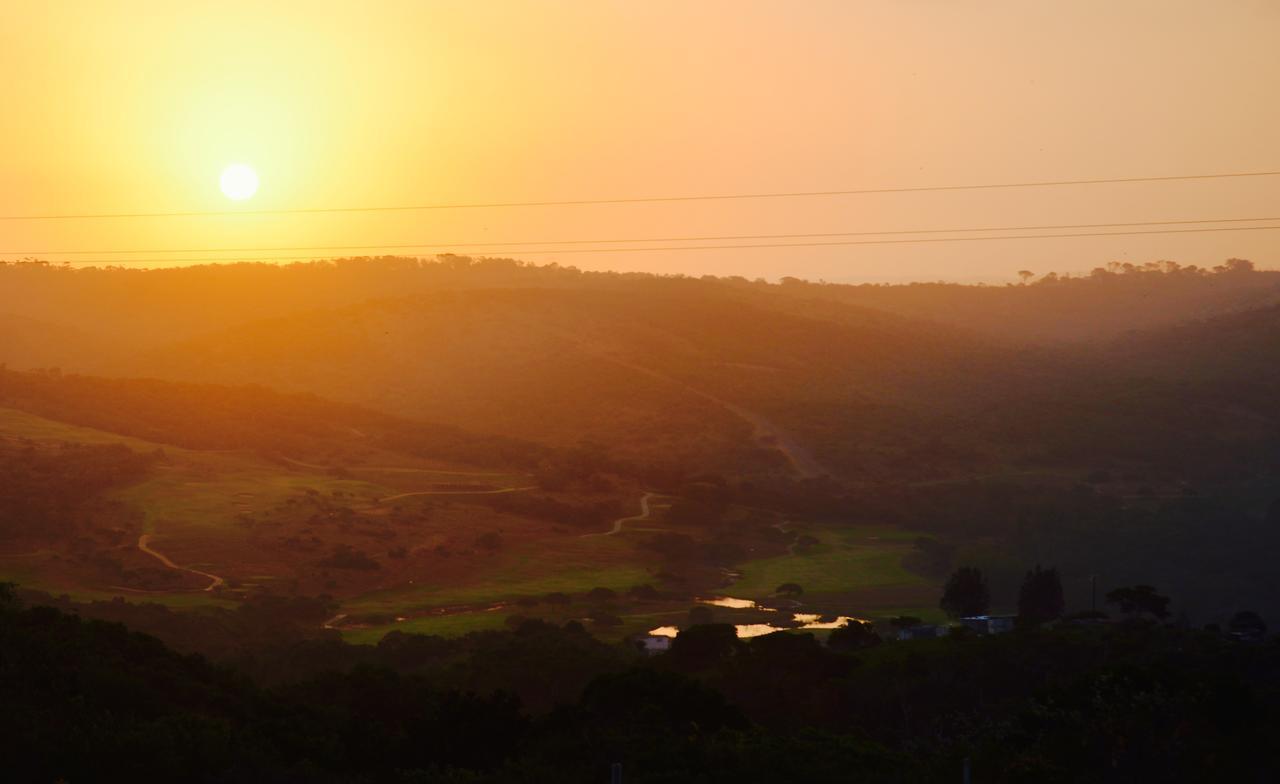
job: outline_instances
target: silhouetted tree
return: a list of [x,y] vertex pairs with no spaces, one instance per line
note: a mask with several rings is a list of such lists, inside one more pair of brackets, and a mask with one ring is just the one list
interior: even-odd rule
[[619,616],[604,610],[595,610],[587,616],[597,625],[603,627],[620,626],[623,622]]
[[588,597],[594,601],[611,601],[617,597],[616,592],[611,589],[603,587],[595,587],[588,592]]
[[728,624],[701,624],[682,631],[677,636],[672,642],[668,657],[678,667],[689,670],[700,670],[709,668],[743,650],[745,646],[738,638],[735,626]]
[[871,624],[855,620],[845,626],[833,630],[828,638],[828,646],[835,650],[849,651],[873,647],[881,643],[881,638],[875,632]]
[[1244,640],[1257,641],[1264,638],[1267,630],[1266,624],[1260,616],[1254,611],[1244,610],[1234,614],[1228,622],[1228,633],[1235,638]]
[[627,592],[633,598],[644,600],[655,600],[661,598],[659,591],[649,584],[642,584],[631,587]]
[[1244,273],[1253,272],[1255,268],[1254,264],[1251,260],[1236,258],[1229,258],[1221,265],[1214,268],[1216,272],[1229,273]]
[[990,597],[989,590],[981,571],[973,567],[962,567],[953,573],[946,583],[939,606],[952,618],[980,615],[986,614],[990,605]]
[[1117,604],[1122,613],[1129,616],[1150,615],[1159,620],[1165,619],[1169,614],[1168,609],[1169,597],[1158,594],[1153,586],[1145,585],[1117,588],[1107,593],[1105,598],[1108,603]]
[[1060,618],[1063,613],[1065,604],[1060,576],[1056,568],[1042,569],[1038,564],[1033,571],[1028,571],[1020,589],[1018,605],[1018,617],[1021,622],[1034,625]]

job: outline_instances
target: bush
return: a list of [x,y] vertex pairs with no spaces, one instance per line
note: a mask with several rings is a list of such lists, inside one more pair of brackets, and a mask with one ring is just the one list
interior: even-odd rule
[[318,565],[325,568],[329,568],[367,571],[380,569],[380,565],[366,554],[347,545],[338,545],[331,555],[319,561]]

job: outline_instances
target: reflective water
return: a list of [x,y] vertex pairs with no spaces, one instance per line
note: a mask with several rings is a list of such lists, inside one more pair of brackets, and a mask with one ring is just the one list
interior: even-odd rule
[[735,626],[738,637],[743,639],[770,634],[781,629],[770,624],[759,623],[761,624],[741,624]]
[[698,602],[703,604],[734,609],[753,609],[765,611],[776,611],[772,608],[766,607],[759,605],[753,600],[728,597],[717,597],[709,599],[699,599]]
[[[800,614],[795,614],[795,620],[802,621],[801,629],[807,629],[816,630],[841,628],[855,622],[868,622],[863,619],[859,619],[849,616],[839,616],[829,621],[824,621],[820,620],[821,616]],[[812,618],[812,620],[804,621],[801,615],[805,618]]]
[[[852,616],[826,616],[816,613],[792,613],[794,624],[782,625],[771,623],[736,624],[737,637],[745,639],[788,629],[817,630],[829,630],[843,627],[853,622],[869,622]],[[708,599],[698,599],[699,603],[732,609],[739,609],[769,612],[779,612],[776,608],[762,606],[753,600],[730,597],[716,597]],[[680,630],[678,626],[662,626],[648,631],[652,635],[657,636],[676,637]]]

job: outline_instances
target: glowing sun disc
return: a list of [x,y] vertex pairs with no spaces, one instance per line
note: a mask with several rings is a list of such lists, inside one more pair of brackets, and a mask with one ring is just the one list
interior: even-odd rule
[[243,200],[252,197],[256,192],[259,186],[259,181],[256,173],[250,166],[243,164],[233,164],[224,169],[220,177],[220,186],[224,195],[233,200]]

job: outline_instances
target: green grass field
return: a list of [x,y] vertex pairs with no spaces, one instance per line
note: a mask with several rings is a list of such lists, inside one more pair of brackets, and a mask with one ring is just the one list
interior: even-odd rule
[[[218,572],[231,564],[257,566],[250,527],[239,523],[243,514],[262,514],[310,490],[329,497],[338,492],[356,506],[435,482],[474,482],[510,485],[530,481],[517,474],[478,475],[441,468],[351,467],[341,478],[319,466],[300,464],[286,467],[247,453],[193,451],[53,421],[12,409],[0,409],[0,434],[25,438],[91,443],[123,443],[141,452],[163,449],[166,457],[143,482],[114,492],[114,497],[142,511],[142,531],[155,534],[154,545],[187,566]],[[597,586],[621,592],[637,584],[654,583],[652,558],[638,550],[633,536],[581,536],[561,533],[515,539],[464,575],[413,575],[412,582],[349,597],[342,602],[342,612],[352,616],[412,616],[432,607],[484,605],[559,592],[579,597]],[[902,568],[901,557],[911,551],[915,534],[884,526],[844,527],[800,524],[796,531],[816,537],[820,543],[802,552],[752,560],[738,566],[744,576],[724,593],[743,598],[766,599],[781,583],[798,582],[805,589],[804,603],[815,610],[853,614],[930,614],[936,588],[930,581]],[[131,601],[159,602],[177,608],[232,603],[209,592],[136,593],[76,582],[53,552],[0,558],[0,578],[82,601],[108,599],[120,595]],[[578,602],[570,606],[541,605],[424,616],[344,632],[350,642],[374,642],[391,629],[444,636],[502,627],[511,613],[562,621],[587,614],[590,608]],[[595,630],[610,638],[684,620],[689,604],[678,602],[648,607],[640,613],[624,599],[618,602],[624,625]],[[409,497],[390,504],[409,508],[429,502],[425,497]],[[662,512],[658,508],[648,525],[661,527]],[[283,576],[261,572],[263,581]]]
[[374,499],[389,492],[387,488],[358,480],[340,479],[318,474],[293,474],[250,458],[202,454],[198,459],[182,461],[136,485],[115,493],[116,497],[141,509],[145,516],[144,528],[147,532],[171,530],[175,528],[212,527],[233,535],[227,525],[242,512],[274,506],[308,489],[329,495],[338,490],[362,498]]
[[17,409],[0,408],[0,435],[15,438],[26,438],[39,441],[61,441],[91,444],[108,444],[121,443],[137,451],[151,451],[162,449],[168,452],[189,452],[183,449],[108,432],[49,420]]
[[[901,557],[911,551],[916,534],[885,526],[809,526],[801,529],[821,542],[806,553],[759,559],[739,565],[744,577],[723,592],[736,597],[763,599],[772,597],[778,584],[796,581],[806,589],[802,599],[810,610],[882,619],[906,613],[932,621],[942,619],[934,604],[937,587],[929,580],[902,568]],[[577,541],[590,544],[572,559],[542,551],[514,555],[494,565],[465,587],[415,586],[366,595],[344,603],[346,612],[388,614],[411,611],[416,607],[479,604],[558,591],[579,595],[598,585],[618,589],[652,580],[644,570],[628,564],[592,569],[582,562],[591,559],[590,547],[606,549],[595,557],[626,557],[624,537],[595,537]],[[343,637],[354,642],[373,643],[392,630],[449,636],[502,627],[508,615],[517,614],[560,622],[587,612],[586,606],[556,607],[538,605],[528,608],[509,607],[498,611],[477,611],[426,617],[345,632]],[[592,630],[604,639],[616,639],[663,625],[684,625],[690,603],[674,602],[639,612],[621,611],[623,625]],[[757,611],[719,611],[727,622],[745,622],[769,620]],[[580,568],[565,568],[575,559]]]
[[821,543],[795,555],[782,555],[745,562],[737,568],[744,574],[727,592],[735,596],[757,599],[771,597],[780,584],[792,582],[802,586],[807,597],[816,594],[843,594],[874,587],[917,586],[928,582],[924,578],[903,568],[900,559],[912,549],[913,533],[883,526],[816,527],[797,529],[818,539]]
[[502,611],[475,612],[417,618],[395,623],[343,631],[343,640],[355,644],[375,644],[390,631],[401,631],[406,633],[442,636],[459,636],[473,632],[506,628],[505,623],[509,613]]
[[428,585],[409,585],[383,591],[372,592],[343,602],[343,610],[350,613],[389,614],[439,606],[483,604],[526,597],[540,597],[552,592],[583,593],[597,586],[622,590],[651,579],[646,571],[638,566],[623,565],[590,569],[560,570],[551,559],[537,568],[510,570],[504,567],[488,569],[474,581],[462,586]]

